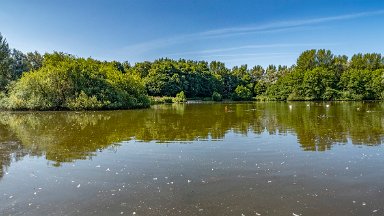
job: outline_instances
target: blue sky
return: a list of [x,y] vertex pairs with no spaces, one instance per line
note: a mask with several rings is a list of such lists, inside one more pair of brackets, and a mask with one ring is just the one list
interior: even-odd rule
[[167,57],[176,59],[183,58],[197,60],[217,60],[225,62],[227,66],[246,64],[250,66],[274,64],[293,65],[300,53],[306,49],[321,48],[330,49],[336,54],[345,54],[350,56],[355,53],[377,52],[383,54],[384,44],[384,1],[375,0],[268,0],[229,1],[221,0],[62,0],[24,0],[3,0],[0,9],[0,31],[11,46],[25,52],[35,50],[42,52],[62,51],[81,57],[91,57],[103,60],[113,60],[134,62]]

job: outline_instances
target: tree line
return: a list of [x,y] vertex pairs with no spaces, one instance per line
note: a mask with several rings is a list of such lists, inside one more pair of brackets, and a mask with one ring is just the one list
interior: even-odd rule
[[175,101],[185,101],[185,97],[214,100],[219,101],[223,99],[240,100],[372,100],[384,100],[384,58],[379,53],[355,54],[350,59],[345,55],[335,55],[329,50],[322,49],[305,51],[299,56],[294,66],[270,65],[265,68],[259,65],[250,68],[246,65],[236,66],[228,69],[223,62],[215,61],[196,61],[181,59],[177,60],[162,58],[152,62],[146,61],[133,64],[115,61],[109,62],[95,60],[91,58],[79,58],[72,55],[59,52],[41,54],[37,52],[30,52],[25,54],[15,49],[10,49],[5,39],[0,35],[0,100],[2,108],[11,109],[55,110],[100,109],[124,109],[148,107],[153,100],[159,97],[178,97]]

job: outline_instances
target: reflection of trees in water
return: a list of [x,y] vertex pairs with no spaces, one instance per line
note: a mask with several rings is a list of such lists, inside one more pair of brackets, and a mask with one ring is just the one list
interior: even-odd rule
[[27,153],[26,149],[23,146],[4,125],[0,124],[0,178],[3,177],[6,171],[7,167],[9,167],[12,161],[17,161],[23,158]]
[[[49,160],[57,162],[56,166],[63,162],[70,162],[76,159],[84,159],[88,157],[92,157],[97,151],[108,147],[121,139],[115,138],[113,133],[107,130],[106,125],[102,124],[103,121],[108,121],[109,115],[90,113],[79,113],[51,112],[49,113],[23,113],[4,115],[0,117],[0,121],[7,123],[9,128],[22,143],[24,148],[28,149],[30,155],[44,155]],[[108,133],[103,133],[104,130]]]
[[308,103],[309,107],[303,103],[292,103],[293,110],[287,115],[281,117],[278,122],[282,125],[286,125],[296,133],[299,142],[304,150],[318,150],[323,151],[331,148],[334,143],[346,143],[349,139],[353,144],[376,145],[382,144],[383,138],[384,126],[382,115],[384,108],[382,103],[340,102],[331,103],[327,108],[326,103]]
[[377,145],[382,143],[382,135],[384,131],[384,120],[382,115],[383,103],[356,103],[336,102],[327,107],[325,103],[287,103],[277,102],[275,103],[229,104],[188,104],[160,105],[147,110],[89,112],[50,112],[28,113],[6,113],[0,114],[0,123],[4,125],[0,127],[2,145],[1,152],[1,163],[3,167],[9,165],[11,159],[9,155],[13,153],[18,158],[27,152],[32,155],[45,155],[46,159],[55,162],[58,167],[63,162],[70,162],[77,159],[83,159],[91,157],[103,149],[116,147],[119,142],[132,139],[163,142],[170,141],[189,141],[199,139],[222,139],[228,131],[246,135],[251,132],[258,134],[266,131],[272,134],[280,134],[295,133],[301,146],[304,150],[319,151],[329,150],[334,143],[346,143],[349,139],[354,144]]
[[19,142],[11,141],[7,141],[9,142],[1,142],[0,145],[0,179],[5,174],[7,167],[9,167],[12,161],[16,161],[21,160],[24,156],[28,154],[28,153]]

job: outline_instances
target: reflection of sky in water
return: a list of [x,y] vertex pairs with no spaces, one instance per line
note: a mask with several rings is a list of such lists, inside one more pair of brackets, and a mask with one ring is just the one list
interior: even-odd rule
[[[77,215],[130,215],[134,212],[138,215],[257,215],[290,215],[294,214],[311,215],[333,214],[338,215],[357,215],[382,214],[384,184],[381,180],[384,174],[382,145],[371,147],[381,141],[382,127],[381,104],[338,103],[329,107],[328,112],[319,105],[309,113],[305,103],[293,103],[291,112],[286,102],[254,105],[244,104],[239,106],[234,104],[227,105],[236,112],[224,113],[224,105],[190,105],[180,107],[162,106],[155,110],[126,111],[83,113],[77,116],[72,113],[43,113],[37,115],[21,114],[1,116],[2,145],[1,154],[4,175],[0,181],[0,213],[5,215],[18,213],[30,215],[62,214]],[[358,113],[356,106],[377,112]],[[199,109],[203,110],[206,114],[200,113]],[[6,139],[14,141],[12,145]],[[171,135],[164,135],[165,130]],[[198,119],[199,114],[203,120]]]

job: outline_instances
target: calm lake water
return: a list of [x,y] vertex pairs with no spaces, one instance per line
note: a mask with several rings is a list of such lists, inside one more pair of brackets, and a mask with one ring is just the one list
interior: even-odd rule
[[384,215],[384,149],[382,145],[384,138],[384,103],[374,102],[292,103],[272,102],[268,103],[224,103],[160,105],[144,110],[89,112],[0,112],[0,215],[239,215]]

